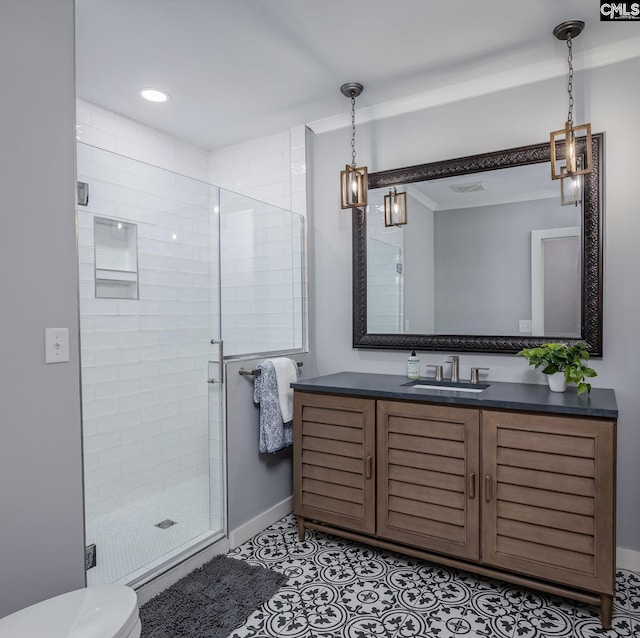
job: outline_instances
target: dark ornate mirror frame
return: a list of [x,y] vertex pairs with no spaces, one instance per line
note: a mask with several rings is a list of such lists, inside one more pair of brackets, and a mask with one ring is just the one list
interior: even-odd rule
[[[551,339],[542,337],[408,334],[367,333],[367,260],[366,219],[362,209],[353,209],[353,348],[372,349],[450,351],[500,353],[514,353],[524,348],[534,347]],[[567,342],[584,341],[591,356],[602,356],[602,158],[604,133],[592,135],[593,172],[584,176],[582,247],[583,251],[582,290],[582,333],[580,339],[561,339]],[[550,143],[534,145],[369,174],[369,189],[377,188],[504,168],[520,166],[550,161]],[[580,150],[584,151],[584,140]]]

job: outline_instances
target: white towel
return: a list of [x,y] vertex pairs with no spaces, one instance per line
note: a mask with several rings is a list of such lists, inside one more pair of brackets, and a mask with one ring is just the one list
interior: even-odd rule
[[288,423],[293,421],[293,390],[290,386],[290,384],[297,381],[298,377],[298,367],[296,363],[289,358],[283,357],[267,360],[272,362],[274,366],[277,380],[278,396],[283,423]]

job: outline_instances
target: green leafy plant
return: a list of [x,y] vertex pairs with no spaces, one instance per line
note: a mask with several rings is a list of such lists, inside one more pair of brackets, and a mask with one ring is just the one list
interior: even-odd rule
[[559,372],[563,372],[567,383],[576,383],[578,394],[591,391],[591,384],[585,380],[597,376],[596,371],[582,363],[590,359],[584,342],[579,342],[572,344],[550,342],[534,348],[521,350],[516,356],[522,356],[528,360],[529,365],[538,368],[544,366],[541,373],[552,374]]

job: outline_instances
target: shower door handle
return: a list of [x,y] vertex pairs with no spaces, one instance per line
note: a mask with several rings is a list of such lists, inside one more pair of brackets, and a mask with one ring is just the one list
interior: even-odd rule
[[[217,383],[222,384],[224,383],[224,361],[223,344],[223,340],[210,339],[210,344],[218,346],[218,379],[212,378],[208,378],[208,383],[213,384]],[[214,361],[209,361],[208,364],[217,363]]]

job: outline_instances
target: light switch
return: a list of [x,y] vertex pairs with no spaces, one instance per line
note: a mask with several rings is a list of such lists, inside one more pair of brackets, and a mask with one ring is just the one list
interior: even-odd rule
[[47,328],[45,331],[45,363],[60,363],[69,361],[69,332],[68,328]]

